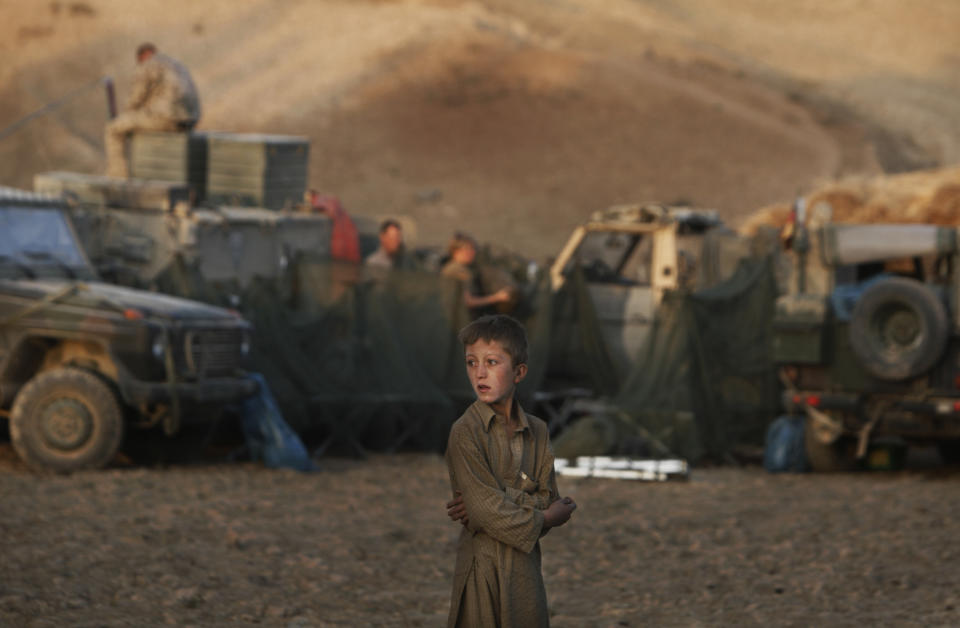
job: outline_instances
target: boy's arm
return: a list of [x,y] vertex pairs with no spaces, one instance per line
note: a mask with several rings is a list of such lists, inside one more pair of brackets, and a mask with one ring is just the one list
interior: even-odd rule
[[525,553],[530,552],[535,545],[544,526],[544,517],[542,512],[530,506],[517,504],[501,488],[485,457],[467,429],[460,429],[455,425],[451,432],[447,454],[451,474],[456,480],[455,485],[462,493],[465,507],[469,517],[468,527],[473,531],[481,530],[486,534]]
[[[531,507],[540,510],[545,510],[555,501],[559,498],[554,467],[555,458],[547,435],[545,433],[540,442],[537,453],[537,464],[532,471],[534,478],[527,476],[525,472],[521,471],[521,490],[507,485],[504,490],[507,496],[512,502],[518,505]],[[459,509],[458,513],[462,514],[462,498],[458,495],[451,502],[447,503],[448,510]],[[460,520],[451,511],[450,516],[456,520]]]
[[549,440],[549,433],[544,429],[538,429],[538,441],[534,468],[531,470],[532,478],[521,470],[521,479],[522,489],[517,489],[509,486],[505,488],[507,496],[516,504],[535,508],[539,510],[545,510],[555,501],[559,498],[554,467],[555,458]]
[[[555,458],[549,438],[549,432],[544,429],[543,435],[539,442],[537,454],[537,465],[535,471],[538,486],[538,490],[534,496],[542,505],[541,509],[545,510],[552,504],[560,498],[556,479],[555,466]],[[551,529],[546,526],[540,535],[544,535]]]

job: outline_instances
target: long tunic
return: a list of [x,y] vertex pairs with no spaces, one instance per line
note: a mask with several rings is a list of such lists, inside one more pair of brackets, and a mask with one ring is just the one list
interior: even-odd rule
[[460,531],[448,627],[478,627],[525,628],[549,625],[546,596],[542,578],[539,539],[543,532],[543,511],[558,497],[553,456],[546,422],[523,412],[518,403],[513,406],[521,427],[508,436],[504,427],[505,417],[497,415],[489,405],[476,400],[451,428],[446,455],[446,461],[453,493],[461,492],[470,523]]

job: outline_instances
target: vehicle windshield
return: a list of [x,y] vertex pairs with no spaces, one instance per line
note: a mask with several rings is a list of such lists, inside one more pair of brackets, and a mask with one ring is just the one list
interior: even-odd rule
[[595,231],[587,234],[577,251],[573,262],[582,265],[587,281],[603,283],[621,283],[645,285],[649,284],[649,275],[651,239],[645,235],[603,231]]
[[92,274],[86,258],[79,246],[70,225],[61,211],[32,207],[0,207],[0,268],[4,269],[4,276],[13,276],[44,277],[57,276],[71,278],[81,277],[89,278]]

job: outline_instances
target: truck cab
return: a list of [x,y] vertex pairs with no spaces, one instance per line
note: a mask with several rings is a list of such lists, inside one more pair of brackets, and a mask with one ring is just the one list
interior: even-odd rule
[[13,447],[30,467],[64,472],[101,467],[113,460],[128,429],[162,426],[168,436],[176,433],[184,421],[202,421],[217,414],[213,410],[256,393],[257,385],[242,371],[241,362],[250,349],[252,327],[235,312],[193,301],[104,283],[98,277],[78,239],[65,204],[56,197],[0,187],[0,409],[8,416]]
[[616,368],[622,373],[627,372],[650,332],[657,308],[668,290],[692,289],[703,279],[699,265],[705,232],[722,228],[716,211],[654,205],[616,205],[593,214],[590,220],[576,227],[550,268],[551,287],[555,293],[564,288],[576,268],[582,272],[604,341]]

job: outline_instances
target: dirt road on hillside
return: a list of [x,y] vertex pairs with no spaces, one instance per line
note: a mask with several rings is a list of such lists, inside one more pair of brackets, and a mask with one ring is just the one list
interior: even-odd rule
[[[34,475],[22,469],[5,443],[0,446],[0,625],[29,627],[212,626],[444,626],[457,529],[444,518],[447,481],[441,458],[435,455],[379,456],[363,461],[327,459],[316,474],[269,470],[253,464],[117,469],[66,476]],[[543,539],[545,577],[554,628],[641,626],[948,626],[960,624],[960,536],[958,532],[960,474],[941,470],[841,475],[775,475],[749,468],[694,470],[690,481],[659,484],[561,478],[561,492],[573,496],[580,506],[570,525]]]

